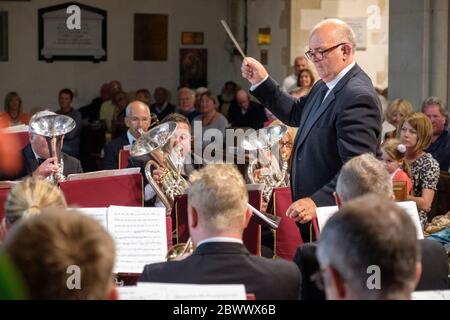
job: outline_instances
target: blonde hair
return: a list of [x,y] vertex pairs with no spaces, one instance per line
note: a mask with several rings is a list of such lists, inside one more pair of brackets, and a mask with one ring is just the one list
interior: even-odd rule
[[398,112],[401,114],[403,114],[403,118],[409,115],[413,112],[413,108],[412,103],[405,99],[395,99],[390,103],[386,109],[385,114],[385,119],[390,123],[392,123],[393,115]]
[[410,124],[412,128],[416,131],[417,138],[417,142],[415,146],[413,151],[416,153],[423,150],[428,148],[431,143],[432,138],[433,134],[433,130],[431,120],[424,114],[420,112],[415,112],[402,119],[404,120],[400,123],[399,130],[397,134],[397,138],[399,138],[401,133],[401,129],[406,122]]
[[63,208],[67,207],[66,201],[64,195],[58,187],[41,178],[35,177],[30,177],[22,181],[13,188],[10,191],[5,202],[5,218],[7,223],[11,225],[23,217],[27,217],[33,215],[40,214],[43,208],[54,206]]
[[199,224],[211,231],[239,230],[243,231],[248,199],[248,194],[245,181],[235,165],[227,164],[210,164],[205,167],[192,173],[190,177],[191,187],[189,188],[188,199],[191,206],[195,208],[203,219],[199,219]]
[[383,151],[387,154],[390,159],[397,161],[401,161],[401,165],[404,172],[410,177],[411,177],[411,170],[409,165],[405,160],[406,153],[406,149],[403,151],[401,147],[406,148],[399,140],[394,138],[390,139],[388,139],[383,143],[381,147]]
[[[4,245],[5,251],[21,274],[28,291],[29,299],[105,299],[113,286],[112,275],[115,258],[115,246],[112,238],[100,224],[91,218],[83,214],[63,209],[45,209],[43,213],[26,219],[12,229]],[[80,288],[72,290],[68,288],[71,274],[77,267],[81,270],[80,277]]]

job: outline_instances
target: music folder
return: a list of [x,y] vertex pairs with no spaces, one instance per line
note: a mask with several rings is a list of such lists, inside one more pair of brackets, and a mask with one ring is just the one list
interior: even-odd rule
[[248,203],[248,207],[252,210],[253,214],[253,218],[254,216],[260,224],[265,225],[265,226],[275,230],[278,228],[282,218],[271,214],[261,212],[249,204]]

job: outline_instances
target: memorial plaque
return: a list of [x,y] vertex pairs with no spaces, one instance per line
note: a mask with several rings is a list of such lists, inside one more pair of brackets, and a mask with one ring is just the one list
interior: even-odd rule
[[139,61],[166,61],[168,56],[168,15],[162,14],[135,14],[134,19],[134,60]]
[[[91,60],[96,62],[101,61],[106,61],[107,55],[106,32],[107,16],[106,11],[74,2],[70,2],[65,4],[44,8],[38,10],[39,32],[39,60],[45,60],[49,62],[56,60]],[[67,8],[71,6],[76,6],[80,9],[79,28],[70,28],[70,18],[72,14],[67,12]]]

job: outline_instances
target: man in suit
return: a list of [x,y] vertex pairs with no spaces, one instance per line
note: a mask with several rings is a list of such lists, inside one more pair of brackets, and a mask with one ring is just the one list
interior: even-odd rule
[[145,103],[138,101],[132,101],[126,108],[125,124],[128,129],[126,133],[112,140],[104,146],[104,169],[118,169],[118,156],[120,151],[126,146],[130,146],[140,137],[142,132],[147,132],[151,124],[151,117],[149,107]]
[[237,91],[235,100],[236,102],[231,104],[228,116],[228,120],[232,127],[245,127],[252,128],[256,130],[261,129],[264,125],[264,124],[268,119],[266,115],[264,107],[259,103],[250,100],[248,93],[245,90],[241,89]]
[[195,250],[192,254],[183,260],[146,265],[139,281],[155,282],[206,284],[244,284],[247,293],[254,293],[257,299],[298,299],[301,279],[299,271],[293,263],[283,260],[274,260],[262,257],[251,255],[244,245],[242,239],[243,232],[251,217],[251,212],[247,206],[248,198],[245,181],[235,166],[224,164],[211,164],[196,172],[191,175],[191,186],[188,193],[188,215],[189,231]]
[[262,64],[252,58],[244,59],[241,69],[243,75],[252,85],[250,89],[251,93],[287,125],[299,128],[294,144],[291,180],[293,202],[286,214],[298,222],[304,241],[310,238],[310,221],[315,215],[316,206],[334,205],[333,193],[339,171],[343,164],[354,156],[367,152],[379,153],[379,138],[381,131],[382,108],[376,92],[369,77],[354,61],[355,43],[353,31],[345,22],[335,19],[327,19],[315,26],[311,33],[309,44],[310,48],[305,55],[313,62],[321,79],[313,87],[308,95],[297,100],[282,92],[278,85],[268,74]]
[[[340,208],[350,201],[362,196],[369,194],[376,194],[387,199],[394,199],[393,186],[389,175],[380,161],[370,154],[363,154],[348,161],[342,168],[337,182],[335,195],[336,205]],[[416,290],[431,290],[446,289],[447,283],[448,264],[445,251],[442,245],[435,243],[432,240],[424,239],[418,241],[422,252],[422,272],[419,283],[417,285]],[[318,288],[315,283],[311,278],[319,269],[319,264],[316,257],[317,243],[302,244],[298,249],[294,258],[294,262],[298,265],[303,277],[302,286],[302,298],[309,300],[319,300],[325,298],[323,290]],[[366,212],[362,209],[359,213],[363,214]],[[383,216],[384,212],[379,212],[380,216]]]
[[155,103],[151,104],[151,109],[150,109],[152,113],[156,114],[157,117],[160,122],[163,118],[164,118],[171,113],[175,112],[176,107],[172,104],[169,103],[169,95],[167,89],[162,87],[157,87],[154,92],[154,97]]
[[[49,111],[42,111],[37,113],[30,119],[29,144],[21,151],[22,157],[22,167],[19,173],[13,176],[1,176],[0,180],[14,180],[22,178],[29,175],[46,178],[58,171],[57,158],[50,155],[46,138],[32,131],[32,127],[31,124],[40,117],[50,115],[56,115],[56,113]],[[61,152],[63,163],[63,174],[66,178],[70,174],[79,173],[83,173],[80,160]],[[53,150],[56,150],[56,144],[53,140]],[[63,146],[64,138],[63,136],[61,144],[62,143]]]
[[392,201],[380,195],[370,194],[351,201],[343,206],[339,211],[329,219],[322,232],[317,251],[320,268],[327,299],[338,300],[359,300],[410,299],[421,273],[421,253],[420,246],[416,238],[416,229],[411,219],[406,212]]

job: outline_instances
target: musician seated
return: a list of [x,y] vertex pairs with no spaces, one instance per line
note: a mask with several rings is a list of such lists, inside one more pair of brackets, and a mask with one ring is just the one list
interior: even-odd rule
[[[22,168],[16,175],[7,175],[0,173],[0,180],[16,180],[31,175],[46,178],[58,172],[57,157],[53,155],[50,155],[49,147],[45,137],[36,133],[32,129],[31,124],[39,118],[43,116],[52,115],[56,115],[56,113],[49,111],[42,111],[37,113],[30,119],[29,138],[30,143],[21,151],[22,155]],[[67,175],[77,173],[83,173],[82,168],[79,160],[61,151],[61,155],[63,164],[63,175],[67,177]],[[56,144],[53,142],[53,152],[56,152]],[[62,137],[61,146],[63,145],[64,137]]]
[[[180,162],[184,163],[181,168],[181,174],[186,177],[194,170],[193,162],[191,151],[191,127],[187,118],[180,114],[172,113],[165,117],[160,124],[172,121],[177,123],[177,127],[174,134],[169,142],[172,150],[178,150],[176,157],[181,158]],[[164,206],[162,202],[157,199],[155,192],[149,184],[145,172],[146,163],[151,160],[160,161],[160,159],[155,159],[152,154],[147,154],[142,156],[129,158],[128,166],[129,168],[136,167],[140,167],[145,181],[144,194],[145,206],[156,206],[160,207]],[[152,171],[152,175],[155,180],[159,180],[159,177],[163,169]]]
[[138,101],[132,101],[126,108],[125,124],[128,129],[125,133],[105,144],[104,149],[104,169],[118,169],[118,159],[119,151],[123,149],[126,146],[130,146],[140,137],[142,132],[147,132],[151,124],[151,117],[149,107],[145,103]]
[[60,188],[44,179],[37,177],[30,177],[23,180],[12,188],[9,193],[4,205],[5,211],[5,215],[0,224],[0,242],[3,240],[9,230],[13,225],[24,217],[28,217],[33,215],[40,214],[43,209],[48,207],[65,208],[67,207],[65,198]]
[[248,194],[245,182],[242,176],[235,166],[224,164],[211,164],[193,173],[190,180],[191,184],[188,193],[188,211],[189,231],[195,251],[183,260],[145,265],[139,281],[148,282],[206,284],[244,284],[248,293],[254,293],[257,299],[299,299],[300,273],[294,263],[283,260],[274,260],[252,255],[245,247],[242,240],[243,232],[251,217],[251,212],[248,207]]
[[374,194],[370,194],[349,202],[340,209],[338,213],[331,217],[322,231],[317,251],[320,268],[317,275],[322,274],[327,299],[350,300],[362,299],[367,300],[402,299],[411,299],[411,294],[415,289],[421,274],[421,249],[416,237],[416,229],[412,221],[405,211],[393,202],[385,197]]
[[[376,194],[387,199],[394,199],[392,182],[389,175],[385,169],[383,163],[370,154],[364,154],[353,158],[346,163],[342,168],[337,181],[335,196],[336,201],[336,205],[340,208],[348,202],[362,196],[369,194]],[[422,249],[422,276],[417,286],[416,290],[432,290],[445,289],[447,281],[447,271],[448,267],[445,256],[445,251],[442,246],[430,244],[431,240],[424,239],[418,241]],[[303,276],[302,287],[302,297],[305,299],[317,300],[324,299],[325,295],[323,289],[319,289],[310,277],[318,270],[319,266],[316,255],[317,243],[305,243],[298,248],[293,261],[299,266]],[[383,212],[379,212],[380,216],[383,216]],[[361,214],[364,214],[364,210],[361,210]]]
[[115,258],[115,250],[114,241],[108,233],[98,222],[83,214],[63,209],[46,209],[40,214],[23,220],[7,235],[4,245],[4,251],[14,266],[25,287],[26,294],[25,298],[42,300],[77,299],[117,299],[117,294],[112,275]]

